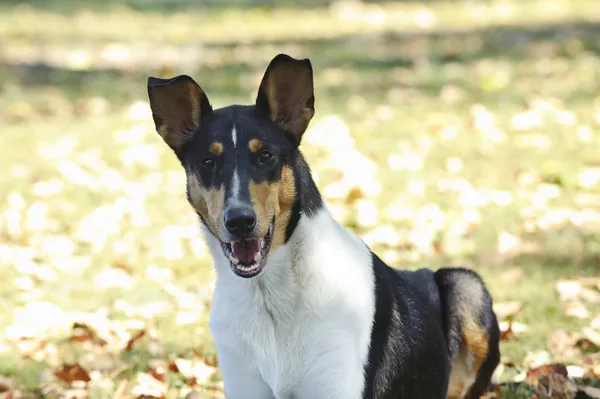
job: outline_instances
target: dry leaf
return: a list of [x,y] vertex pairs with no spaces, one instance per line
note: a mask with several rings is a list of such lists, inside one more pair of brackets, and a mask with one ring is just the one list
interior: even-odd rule
[[586,319],[590,317],[589,312],[585,306],[581,303],[572,302],[565,305],[563,308],[564,313],[569,316],[580,319]]
[[78,364],[77,363],[73,364],[65,364],[53,373],[59,379],[65,382],[70,383],[74,381],[80,381],[87,382],[91,381],[89,373]]
[[14,387],[14,381],[8,377],[0,376],[0,393],[2,393],[6,392],[10,390]]
[[509,322],[507,328],[503,329],[501,327],[500,336],[500,340],[507,341],[516,339],[516,337],[512,329],[512,322]]
[[86,325],[86,324],[75,322],[72,327],[72,334],[68,341],[75,342],[81,342],[90,341],[95,339],[96,335],[89,326]]
[[600,346],[600,332],[599,332],[594,329],[586,327],[587,328],[583,328],[583,333],[585,337],[591,341],[594,345],[599,346]]
[[560,358],[569,358],[575,356],[578,352],[578,342],[573,334],[561,329],[551,331],[548,341],[548,346],[553,355]]
[[32,338],[22,338],[16,343],[19,350],[24,358],[30,358],[36,360],[42,360],[45,356],[46,340],[39,340]]
[[600,315],[596,315],[592,321],[591,322],[591,327],[595,329],[600,330]]
[[583,393],[589,397],[593,399],[600,399],[600,388],[582,386],[578,385],[577,388],[578,391]]
[[498,302],[493,305],[493,309],[499,319],[502,320],[508,318],[512,318],[521,312],[523,308],[523,304],[519,301],[514,301],[510,302]]
[[137,373],[135,380],[135,385],[132,389],[131,393],[138,398],[162,398],[165,396],[166,388],[165,384],[162,381],[158,380],[151,375],[146,373]]
[[567,301],[576,299],[580,293],[582,288],[581,282],[574,280],[561,280],[556,283],[556,290],[558,291],[560,300],[563,301]]
[[165,380],[165,376],[166,372],[164,368],[162,367],[155,367],[157,368],[153,368],[150,370],[150,374],[156,379],[162,382],[166,381]]
[[553,364],[546,364],[527,370],[526,379],[526,383],[533,386],[537,386],[541,376],[554,375],[561,375],[568,378],[568,371],[565,365],[556,363]]
[[515,339],[518,334],[522,333],[527,330],[527,326],[521,323],[513,321],[510,319],[507,321],[499,321],[499,325],[501,336],[500,335],[501,340],[508,340]]
[[135,343],[140,339],[146,335],[146,331],[144,330],[140,330],[139,332],[128,341],[126,346],[125,351],[130,351],[132,350]]
[[568,377],[561,374],[544,374],[539,377],[535,393],[532,396],[533,399],[573,399],[576,397],[577,389],[575,385],[568,379]]

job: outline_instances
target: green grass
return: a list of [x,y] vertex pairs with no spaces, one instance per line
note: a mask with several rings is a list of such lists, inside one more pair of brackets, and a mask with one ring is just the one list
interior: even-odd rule
[[[5,49],[0,59],[0,119],[3,124],[0,152],[0,276],[0,375],[13,376],[23,392],[54,398],[65,386],[50,375],[60,364],[78,361],[97,377],[89,389],[91,397],[110,397],[122,378],[130,379],[174,358],[211,360],[215,352],[206,326],[214,273],[194,216],[185,200],[183,173],[178,162],[154,131],[149,115],[133,119],[128,115],[133,102],[146,103],[146,76],[194,75],[215,106],[252,102],[261,75],[271,57],[280,52],[311,59],[315,69],[316,115],[310,127],[314,136],[336,133],[323,127],[334,116],[349,130],[358,151],[376,163],[374,175],[357,181],[376,180],[383,189],[354,202],[348,195],[326,199],[342,223],[367,240],[389,263],[397,267],[453,264],[471,266],[482,274],[497,302],[520,301],[525,306],[515,320],[528,328],[513,341],[502,342],[502,357],[518,365],[501,376],[505,382],[522,370],[527,354],[549,349],[548,338],[556,328],[578,333],[591,322],[566,316],[554,285],[561,279],[598,275],[599,226],[600,183],[580,177],[581,172],[596,174],[600,149],[600,52],[597,4],[588,1],[556,2],[552,13],[542,14],[550,3],[533,1],[518,3],[433,3],[427,7],[436,23],[424,28],[409,14],[419,8],[411,3],[378,5],[389,14],[382,24],[343,21],[330,9],[190,9],[188,13],[140,12],[120,7],[93,8],[84,15],[64,1],[38,9],[2,7],[0,37]],[[149,332],[129,352],[122,350],[127,338],[101,345],[63,341],[71,335],[71,323],[98,312],[106,318],[86,322],[96,329],[108,327],[128,335],[142,328]],[[306,140],[302,146],[325,195],[344,173],[330,164],[327,150]],[[47,344],[46,351],[33,359],[25,357],[13,338],[15,329],[29,324],[49,327],[35,334]],[[99,227],[116,227],[109,233],[87,240],[80,233],[83,218],[101,211]],[[189,380],[172,371],[168,376],[167,398],[184,396]],[[62,185],[59,192],[42,197],[39,182]],[[396,241],[372,232],[385,224],[400,236]],[[513,250],[498,251],[498,241],[507,237],[517,240]],[[371,202],[379,212],[373,224],[362,221]],[[98,272],[121,270],[119,264],[128,271],[98,281]],[[505,279],[508,268],[523,270],[517,282]],[[171,278],[147,276],[156,267],[170,271]],[[208,398],[219,373],[201,385]],[[178,235],[182,251],[169,259],[168,252],[179,245],[168,240]],[[78,15],[78,30],[58,10]],[[584,303],[592,318],[600,312],[598,303]],[[530,129],[519,128],[517,117],[535,123]],[[100,284],[112,279],[124,285],[102,289]],[[579,364],[584,354],[578,353],[571,359],[552,359]],[[148,153],[148,165],[128,161]],[[47,221],[36,227],[35,223],[43,207]],[[36,301],[53,304],[51,308],[31,308]],[[83,172],[71,179],[62,173],[73,173],[76,164]],[[530,397],[522,392],[504,395],[509,398]],[[125,58],[104,57],[111,49]],[[133,320],[138,322],[123,326],[113,323]],[[509,4],[513,14],[499,13]],[[82,263],[67,268],[73,258]]]

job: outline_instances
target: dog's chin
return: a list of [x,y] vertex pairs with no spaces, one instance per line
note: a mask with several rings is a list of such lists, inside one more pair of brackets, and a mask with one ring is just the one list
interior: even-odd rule
[[221,241],[221,245],[224,253],[228,259],[232,270],[237,276],[245,278],[251,278],[256,276],[261,273],[265,266],[271,245],[272,238],[274,227],[274,222],[272,222],[265,236],[257,239],[249,239],[240,241],[228,242]]

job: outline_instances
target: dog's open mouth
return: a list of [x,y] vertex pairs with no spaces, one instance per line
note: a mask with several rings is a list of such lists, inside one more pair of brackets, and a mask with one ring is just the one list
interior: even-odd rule
[[272,222],[266,235],[261,238],[230,242],[231,243],[221,242],[224,253],[230,261],[230,265],[234,273],[240,277],[249,278],[253,277],[259,274],[265,266],[268,253],[269,253],[274,226],[274,222]]

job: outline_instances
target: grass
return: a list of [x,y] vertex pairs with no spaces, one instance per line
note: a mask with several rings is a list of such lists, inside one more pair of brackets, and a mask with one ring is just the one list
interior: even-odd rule
[[[63,2],[38,8],[4,6],[0,19],[1,58],[0,115],[3,125],[0,153],[0,264],[0,305],[7,310],[0,315],[0,374],[14,378],[22,391],[37,396],[56,396],[69,386],[51,375],[63,363],[78,362],[93,375],[88,392],[91,397],[108,397],[118,390],[120,378],[131,380],[123,395],[135,395],[141,377],[177,358],[212,364],[215,353],[206,325],[214,275],[193,214],[185,200],[183,174],[177,161],[154,132],[146,105],[145,80],[148,75],[167,76],[183,73],[195,76],[215,106],[251,102],[265,65],[279,51],[310,58],[314,64],[317,114],[302,145],[329,205],[342,222],[366,240],[389,263],[398,267],[453,264],[472,266],[484,276],[496,302],[519,301],[525,306],[515,320],[528,328],[514,340],[502,342],[502,357],[518,365],[500,375],[505,382],[527,368],[523,361],[533,352],[549,351],[553,359],[581,365],[585,354],[578,352],[564,360],[550,348],[549,338],[556,329],[580,333],[600,311],[598,303],[584,302],[590,317],[581,319],[566,315],[554,285],[561,279],[598,276],[597,266],[600,189],[597,160],[600,147],[600,74],[598,8],[594,1],[495,3],[382,4],[361,10],[317,9],[191,9],[189,13],[141,12],[121,7],[91,8],[85,14]],[[375,164],[349,156],[337,167],[330,157],[335,145],[318,145],[318,138],[337,143],[347,130],[357,150]],[[83,320],[97,331],[108,329],[105,346],[90,342],[65,342],[72,334],[72,322]],[[190,388],[190,376],[170,371],[163,385],[166,397],[180,397]],[[208,379],[197,378],[205,397],[218,396],[218,372]],[[125,343],[140,329],[147,333],[127,352]],[[377,24],[362,17],[384,10],[388,16]],[[359,176],[343,174],[355,164],[362,165]],[[37,351],[25,348],[30,340],[47,346]],[[340,191],[332,183],[342,180],[349,184]],[[371,193],[366,181],[379,183]],[[522,274],[511,280],[509,270]],[[81,20],[71,25],[72,14]]]

